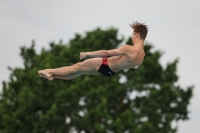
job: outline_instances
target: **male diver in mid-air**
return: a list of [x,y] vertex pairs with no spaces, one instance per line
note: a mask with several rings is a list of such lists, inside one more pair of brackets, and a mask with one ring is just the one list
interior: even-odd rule
[[77,63],[71,66],[67,66],[59,68],[53,69],[49,69],[41,70],[38,72],[40,76],[49,79],[47,80],[52,80],[55,78],[66,80],[71,80],[80,76],[84,74],[91,75],[99,74],[100,73],[105,76],[111,76],[115,74],[117,72],[123,69],[128,69],[133,68],[139,65],[143,62],[145,55],[144,48],[144,41],[147,35],[148,29],[146,24],[140,23],[136,21],[129,25],[133,28],[132,36],[132,40],[133,46],[127,45],[123,45],[116,49],[108,50],[102,50],[90,52],[81,52],[80,55],[80,59],[83,59],[87,57],[94,57],[96,58],[91,58],[86,60],[82,62]]

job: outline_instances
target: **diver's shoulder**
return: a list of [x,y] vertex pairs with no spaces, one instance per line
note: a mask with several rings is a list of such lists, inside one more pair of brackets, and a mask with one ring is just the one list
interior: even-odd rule
[[133,46],[126,44],[122,45],[118,48],[123,49],[128,49],[133,48]]

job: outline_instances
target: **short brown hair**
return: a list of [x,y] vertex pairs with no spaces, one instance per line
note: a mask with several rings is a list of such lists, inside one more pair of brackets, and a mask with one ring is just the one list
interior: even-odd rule
[[140,34],[140,38],[144,40],[145,40],[146,37],[148,32],[148,28],[146,24],[135,21],[131,24],[128,24],[135,30],[133,31]]

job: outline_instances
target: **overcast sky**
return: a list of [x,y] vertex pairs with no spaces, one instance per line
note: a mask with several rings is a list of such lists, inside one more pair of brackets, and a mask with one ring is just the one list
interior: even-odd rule
[[179,129],[178,133],[200,133],[199,123],[200,121],[200,108],[199,104],[200,98],[200,75],[200,65],[199,61],[200,53],[200,47],[199,43],[200,33],[200,1],[196,0],[140,0],[136,1],[132,0],[56,0],[32,0],[34,1],[20,0],[15,1],[7,0],[1,0],[0,4],[0,68],[1,70],[0,81],[7,80],[10,74],[6,66],[14,67],[22,67],[22,60],[19,55],[20,51],[20,46],[26,45],[28,48],[31,44],[31,41],[35,39],[37,51],[40,51],[42,47],[48,48],[49,42],[58,42],[62,39],[64,43],[68,43],[69,39],[73,38],[75,33],[83,34],[87,31],[90,31],[98,27],[105,29],[111,27],[111,26],[119,29],[119,35],[123,35],[127,38],[131,36],[132,30],[127,24],[136,20],[145,23],[149,26],[149,32],[147,36],[146,41],[154,44],[155,49],[158,49],[166,53],[161,57],[161,63],[165,66],[167,62],[173,61],[177,58],[179,58],[178,68],[177,73],[179,77],[178,83],[184,88],[191,85],[195,85],[194,94],[189,109],[191,113],[189,114],[190,120],[185,122],[179,122]]

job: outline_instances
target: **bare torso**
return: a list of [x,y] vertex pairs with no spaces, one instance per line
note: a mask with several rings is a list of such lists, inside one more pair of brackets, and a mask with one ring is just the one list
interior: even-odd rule
[[117,72],[123,69],[128,69],[133,68],[139,65],[143,62],[145,54],[143,49],[143,45],[141,46],[136,46],[124,45],[118,48],[121,50],[125,50],[126,52],[127,53],[123,55],[110,57],[108,60],[108,64],[112,71]]

